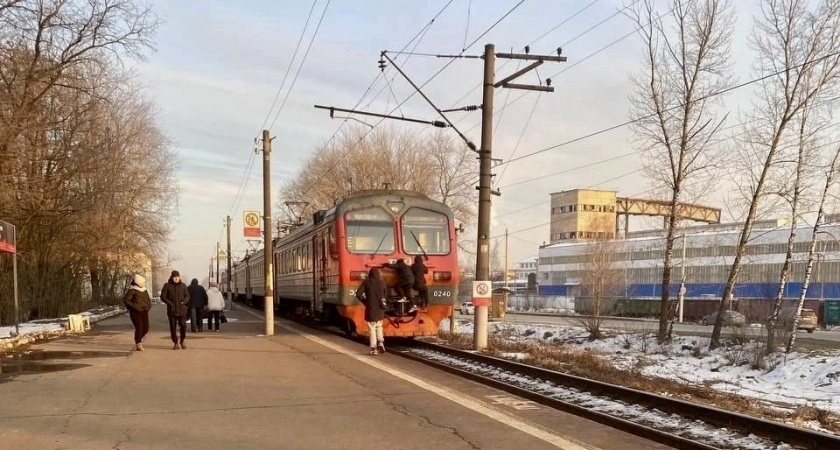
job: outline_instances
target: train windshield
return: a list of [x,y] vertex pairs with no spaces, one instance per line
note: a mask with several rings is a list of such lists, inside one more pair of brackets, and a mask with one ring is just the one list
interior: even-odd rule
[[403,248],[407,254],[444,255],[450,253],[449,225],[447,216],[441,213],[418,208],[411,208],[402,216],[402,232]]
[[352,253],[377,254],[392,254],[395,248],[394,227],[392,216],[379,206],[351,211],[345,214],[347,242],[347,249]]

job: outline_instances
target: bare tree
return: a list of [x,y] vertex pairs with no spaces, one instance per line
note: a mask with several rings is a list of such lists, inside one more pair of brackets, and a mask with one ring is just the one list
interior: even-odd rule
[[[580,285],[586,304],[578,321],[590,334],[590,339],[598,339],[602,337],[601,328],[604,313],[611,307],[610,303],[622,290],[623,272],[617,268],[617,253],[616,242],[606,239],[597,239],[590,242],[582,251],[584,261],[580,267],[581,278]],[[602,235],[608,236],[609,230]],[[608,230],[609,226],[603,228]]]
[[310,214],[319,209],[327,209],[352,192],[368,189],[380,189],[387,185],[392,189],[404,189],[418,191],[451,207],[457,219],[468,223],[475,214],[474,203],[470,201],[474,194],[473,183],[477,176],[477,164],[470,150],[465,146],[455,144],[452,139],[442,134],[433,134],[428,138],[395,128],[375,130],[371,132],[360,128],[352,128],[339,138],[318,150],[315,155],[305,162],[296,178],[280,188],[280,202],[292,201],[308,203],[306,214]]
[[[812,228],[812,235],[807,258],[805,274],[798,301],[796,314],[794,316],[791,332],[786,347],[786,352],[790,352],[795,342],[797,329],[805,299],[809,286],[816,253],[817,240],[825,213],[826,202],[829,196],[829,191],[835,184],[837,175],[840,170],[837,163],[840,163],[840,147],[837,147],[829,164],[819,201],[816,219]],[[775,320],[768,324],[769,331],[775,328]],[[774,309],[774,319],[777,319],[778,313]]]
[[645,153],[646,172],[658,184],[670,193],[670,214],[668,219],[662,278],[662,291],[658,337],[660,343],[667,339],[674,241],[677,233],[679,204],[688,197],[688,183],[702,181],[716,161],[716,137],[723,122],[714,112],[715,103],[720,97],[712,96],[730,85],[729,67],[730,39],[734,21],[731,6],[727,0],[701,0],[689,2],[672,0],[673,12],[667,16],[660,16],[655,9],[652,0],[643,0],[632,9],[631,17],[639,28],[639,34],[644,44],[644,71],[632,79],[635,87],[631,99],[631,116],[635,121],[633,126],[637,144]]
[[748,192],[749,206],[719,308],[719,312],[710,341],[710,349],[718,346],[725,312],[729,306],[750,235],[761,205],[769,194],[768,184],[782,149],[796,141],[796,135],[791,135],[796,119],[807,106],[822,102],[836,84],[840,73],[840,55],[836,52],[840,45],[840,3],[836,0],[822,0],[811,12],[808,0],[772,0],[760,3],[761,14],[757,15],[751,42],[757,52],[756,71],[760,79],[759,96],[745,125],[746,141],[743,145],[742,159],[753,162],[756,171],[749,171],[747,180],[742,183],[742,189]]
[[[828,115],[826,109],[831,103],[821,105],[809,104],[805,103],[797,118],[798,122],[798,131],[795,143],[792,147],[795,152],[793,159],[795,167],[791,176],[790,188],[785,190],[781,193],[789,201],[791,218],[785,258],[781,267],[775,301],[768,323],[767,346],[767,351],[772,352],[775,348],[775,330],[779,312],[782,306],[786,286],[793,259],[794,245],[802,211],[807,208],[807,194],[809,190],[809,180],[815,177],[810,175],[812,170],[816,168],[819,163],[818,153],[813,144],[820,136],[824,130]],[[830,182],[832,170],[827,176]],[[807,168],[810,176],[804,175]]]

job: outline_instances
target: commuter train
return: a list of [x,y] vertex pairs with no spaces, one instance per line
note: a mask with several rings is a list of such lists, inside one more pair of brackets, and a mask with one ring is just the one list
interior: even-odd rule
[[[368,328],[364,320],[364,307],[354,296],[371,267],[381,268],[382,279],[389,288],[388,309],[384,323],[385,336],[413,337],[437,334],[439,322],[450,315],[457,297],[458,263],[454,218],[450,208],[419,193],[401,190],[368,190],[352,194],[329,210],[315,212],[311,221],[273,241],[274,308],[282,313],[311,317],[341,326],[345,331],[368,335]],[[388,266],[403,258],[410,265],[418,254],[424,257],[427,268],[428,305],[415,310],[395,295],[396,272]],[[264,303],[264,252],[260,250],[237,263],[232,270],[231,289],[234,299],[261,307]],[[223,290],[227,290],[227,274],[223,273],[221,278]]]

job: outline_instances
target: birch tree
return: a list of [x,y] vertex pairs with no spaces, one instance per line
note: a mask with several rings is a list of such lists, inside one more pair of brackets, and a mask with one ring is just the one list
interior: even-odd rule
[[[836,182],[838,170],[838,163],[840,163],[840,146],[838,146],[835,151],[828,167],[819,201],[816,219],[812,228],[812,235],[809,247],[804,278],[798,301],[796,313],[793,320],[792,329],[786,348],[786,352],[790,352],[795,342],[797,329],[805,299],[809,286],[814,263],[816,256],[816,247],[821,225],[825,216],[825,210],[826,202],[829,197],[829,192]],[[775,321],[771,321],[768,327],[775,328]],[[774,310],[774,319],[778,318],[778,312]]]
[[767,188],[782,149],[794,142],[796,119],[808,105],[822,102],[836,84],[840,70],[840,7],[839,0],[821,0],[812,11],[807,0],[771,0],[759,2],[760,13],[756,17],[750,43],[757,53],[755,69],[759,85],[759,94],[744,126],[747,139],[742,144],[742,155],[755,169],[748,172],[747,179],[742,181],[741,189],[747,192],[749,205],[719,307],[719,312],[710,341],[710,349],[718,346],[725,312],[731,302],[735,284],[741,269],[746,247],[761,204],[773,190]]
[[671,1],[672,14],[659,15],[651,0],[642,0],[632,10],[631,17],[638,27],[644,50],[643,72],[633,77],[634,90],[631,99],[631,117],[635,120],[633,127],[637,146],[645,153],[645,170],[658,187],[666,189],[669,194],[670,211],[667,221],[662,280],[662,290],[658,339],[661,344],[667,337],[673,264],[673,252],[679,221],[679,204],[689,198],[688,183],[701,184],[717,160],[715,139],[724,121],[715,111],[719,98],[716,94],[731,84],[729,55],[731,37],[734,21],[731,5],[725,0]]

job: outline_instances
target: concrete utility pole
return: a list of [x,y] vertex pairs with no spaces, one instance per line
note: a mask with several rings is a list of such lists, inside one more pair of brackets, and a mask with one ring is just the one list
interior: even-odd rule
[[[549,92],[554,92],[550,79],[545,79],[545,85],[541,84],[537,86],[511,83],[512,81],[535,69],[546,61],[564,62],[568,59],[562,55],[559,48],[557,56],[545,55],[531,55],[527,46],[524,54],[502,53],[496,54],[494,44],[486,44],[484,55],[484,71],[482,113],[482,132],[479,152],[480,168],[477,243],[475,281],[490,281],[489,265],[490,257],[489,253],[491,201],[491,194],[500,195],[500,193],[492,190],[492,163],[493,107],[494,89],[498,87]],[[487,345],[488,309],[487,305],[475,306],[474,346],[477,351],[483,350]],[[522,60],[535,62],[495,83],[495,58]]]
[[[494,87],[495,69],[495,53],[493,44],[486,44],[484,55],[484,67],[482,113],[482,129],[479,156],[480,167],[477,243],[475,281],[482,281],[490,280],[489,265],[489,243],[491,204],[491,185],[492,181],[491,164],[492,148]],[[474,307],[474,346],[476,350],[483,350],[487,345],[488,309],[486,305]]]
[[233,296],[231,287],[232,269],[231,244],[231,218],[229,214],[226,218],[226,237],[227,241],[226,244],[227,260],[226,258],[227,266],[227,283],[226,290],[228,295],[227,295],[231,310],[233,309]]
[[217,240],[216,249],[216,267],[215,280],[218,284],[220,281],[220,260],[219,256],[220,250],[220,244]]
[[263,186],[264,230],[264,288],[265,292],[264,303],[265,327],[265,335],[270,336],[274,335],[274,304],[273,281],[273,250],[271,216],[270,164],[271,142],[270,132],[267,130],[263,130],[262,142],[263,160]]

